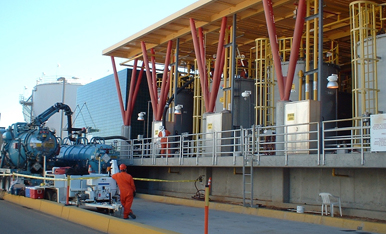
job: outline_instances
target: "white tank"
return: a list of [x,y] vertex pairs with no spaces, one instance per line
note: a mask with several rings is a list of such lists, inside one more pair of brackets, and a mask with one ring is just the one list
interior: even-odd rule
[[[58,102],[62,102],[70,107],[73,112],[76,107],[76,102],[77,88],[83,85],[79,83],[64,83],[64,102],[63,99],[63,82],[53,82],[49,83],[39,84],[35,86],[32,92],[32,114],[35,118],[37,116],[53,105]],[[56,136],[60,136],[60,127],[62,111],[55,114],[46,122],[46,126],[52,129],[56,129]],[[63,113],[63,125],[62,129],[63,131],[62,138],[67,137],[67,132],[63,129],[67,129],[67,117]]]
[[386,77],[386,43],[386,34],[382,34],[377,36],[377,57],[380,58],[377,65],[378,85],[378,90],[379,88],[380,92],[378,92],[378,101],[379,99],[378,106],[378,110],[381,112],[386,113],[386,102],[382,101],[386,99],[386,82],[384,82],[384,81]]

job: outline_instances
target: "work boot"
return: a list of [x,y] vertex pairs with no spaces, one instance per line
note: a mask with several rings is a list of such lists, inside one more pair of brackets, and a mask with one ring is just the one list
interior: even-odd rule
[[136,219],[136,215],[135,215],[131,212],[130,211],[129,215],[132,219]]

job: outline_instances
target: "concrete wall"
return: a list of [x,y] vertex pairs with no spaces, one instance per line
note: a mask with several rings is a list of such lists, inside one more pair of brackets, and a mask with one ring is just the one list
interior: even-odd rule
[[[341,197],[342,206],[347,209],[359,209],[386,212],[386,196],[384,196],[384,186],[386,183],[386,169],[335,169],[335,177],[332,173],[332,169],[288,168],[255,168],[253,173],[254,193],[255,204],[281,206],[289,203],[293,204],[314,205],[316,210],[320,209],[320,202],[318,194],[321,192],[328,192]],[[137,169],[132,171],[133,176],[136,177],[136,171],[141,171],[141,177],[170,180],[190,180],[198,178],[201,175],[206,175],[203,183],[197,183],[199,189],[203,189],[208,177],[212,177],[211,195],[214,200],[233,201],[241,202],[243,195],[243,183],[242,168],[224,167],[209,168],[173,167],[133,167]],[[168,195],[178,197],[190,197],[195,194],[196,190],[193,182],[184,183],[178,182],[136,182],[138,189],[151,194],[155,194]]]
[[[361,209],[367,209],[381,211],[386,211],[386,198],[384,195],[384,186],[386,183],[386,169],[336,169],[335,174],[342,176],[332,176],[332,169],[291,169],[290,178],[291,183],[290,198],[290,202],[295,203],[315,203],[318,197],[318,192],[328,192],[341,197],[342,206]],[[342,175],[349,175],[347,177]]]

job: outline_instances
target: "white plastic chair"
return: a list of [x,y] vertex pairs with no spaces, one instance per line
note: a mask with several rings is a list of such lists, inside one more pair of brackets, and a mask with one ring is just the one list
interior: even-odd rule
[[[321,193],[318,195],[322,198],[321,215],[323,216],[324,209],[325,209],[325,213],[327,216],[327,209],[328,205],[330,205],[330,209],[331,217],[335,216],[334,215],[334,205],[335,205],[339,206],[340,216],[342,216],[342,212],[341,205],[340,197],[332,195],[333,194],[327,193]],[[335,201],[331,201],[330,197],[334,198],[331,200],[337,200]]]

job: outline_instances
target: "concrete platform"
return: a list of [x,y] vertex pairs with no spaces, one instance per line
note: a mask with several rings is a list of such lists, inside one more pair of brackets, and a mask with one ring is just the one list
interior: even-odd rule
[[[132,209],[137,216],[137,219],[124,220],[119,217],[115,217],[76,207],[64,205],[44,200],[37,200],[8,194],[4,194],[4,199],[11,202],[47,213],[54,216],[108,233],[188,233],[204,233],[204,202],[195,200],[174,198],[169,197],[138,194],[134,201]],[[295,212],[288,212],[259,208],[251,208],[233,205],[217,203],[210,203],[209,220],[209,233],[306,233],[341,233],[354,232],[361,233],[365,232],[378,233],[386,233],[386,224],[362,221],[342,218],[308,214],[299,214]]]

